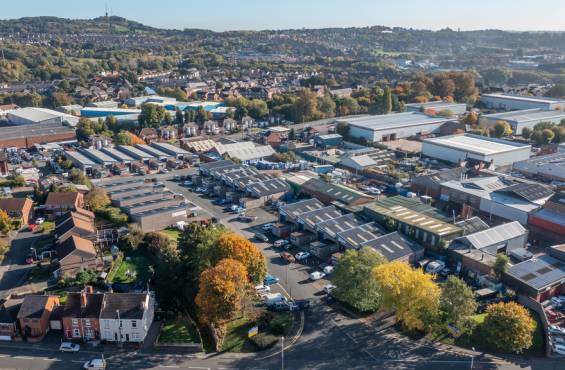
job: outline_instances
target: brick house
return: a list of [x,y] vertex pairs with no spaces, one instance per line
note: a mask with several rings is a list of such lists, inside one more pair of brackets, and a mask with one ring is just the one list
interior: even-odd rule
[[151,143],[153,141],[157,140],[159,137],[157,130],[153,128],[142,128],[139,133],[139,137],[147,143]]
[[97,255],[96,250],[92,242],[88,240],[75,235],[72,235],[63,242],[57,245],[57,260],[58,268],[54,273],[55,277],[59,277],[66,276],[75,277],[77,273],[88,270],[97,271],[103,267],[103,262]]
[[82,193],[76,192],[50,192],[45,203],[44,208],[50,219],[53,219],[64,214],[69,211],[75,211],[80,208],[84,208],[84,197]]
[[17,299],[9,297],[0,305],[0,338],[7,340],[21,339],[19,331],[19,327],[17,317],[18,312],[21,306],[23,299]]
[[48,332],[50,328],[50,317],[51,313],[59,304],[59,297],[52,295],[30,295],[25,297],[17,316],[23,337],[29,342],[38,342],[42,340]]
[[78,236],[84,239],[94,240],[96,236],[96,230],[94,224],[94,217],[84,214],[80,212],[69,212],[62,217],[56,220],[55,224],[54,235],[58,243],[62,243],[68,238],[73,235]]
[[28,198],[4,198],[0,200],[0,209],[6,211],[8,215],[12,218],[20,220],[22,225],[28,224],[32,214],[33,202]]
[[77,292],[69,293],[64,308],[62,316],[62,323],[64,335],[66,339],[81,339],[85,341],[100,339],[100,332],[99,317],[103,302],[104,297],[104,293],[94,293],[92,286],[86,286],[83,291]]

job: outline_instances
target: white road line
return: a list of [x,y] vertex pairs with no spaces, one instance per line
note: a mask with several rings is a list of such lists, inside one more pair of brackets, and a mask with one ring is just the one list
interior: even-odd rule
[[34,357],[24,356],[14,356],[14,358],[23,359],[32,360],[36,359]]
[[173,365],[161,365],[158,367],[171,368],[179,368],[179,366]]
[[210,368],[206,367],[196,367],[190,366],[187,368],[192,369],[196,369],[207,370],[211,370]]

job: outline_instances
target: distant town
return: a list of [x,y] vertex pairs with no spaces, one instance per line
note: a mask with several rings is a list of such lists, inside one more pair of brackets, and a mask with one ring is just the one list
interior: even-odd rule
[[[494,35],[495,31],[418,31],[387,27],[218,33],[202,30],[164,31],[108,15],[88,21],[43,17],[0,21],[0,368],[69,369],[78,366],[89,369],[356,369],[443,368],[558,369],[565,360],[565,85],[561,78],[565,48],[562,34],[550,47],[540,33]],[[522,36],[523,48],[509,47]]]

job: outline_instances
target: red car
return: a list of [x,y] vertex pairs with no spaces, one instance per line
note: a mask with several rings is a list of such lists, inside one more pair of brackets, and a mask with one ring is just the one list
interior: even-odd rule
[[38,225],[36,224],[29,224],[28,226],[28,230],[32,232],[35,232],[36,228],[37,230]]

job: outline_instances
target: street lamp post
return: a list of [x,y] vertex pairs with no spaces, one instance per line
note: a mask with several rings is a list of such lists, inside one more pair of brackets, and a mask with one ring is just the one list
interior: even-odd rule
[[122,340],[121,323],[120,314],[119,309],[116,310],[118,321],[118,333],[119,335],[118,339],[118,343],[121,348],[122,344]]
[[470,348],[472,349],[473,353],[472,355],[470,369],[472,370],[473,368],[474,362],[474,358],[475,354],[474,356],[475,349],[474,347]]
[[281,370],[284,370],[284,335],[283,337],[282,335],[281,340],[282,345],[281,343],[282,348],[281,353]]

